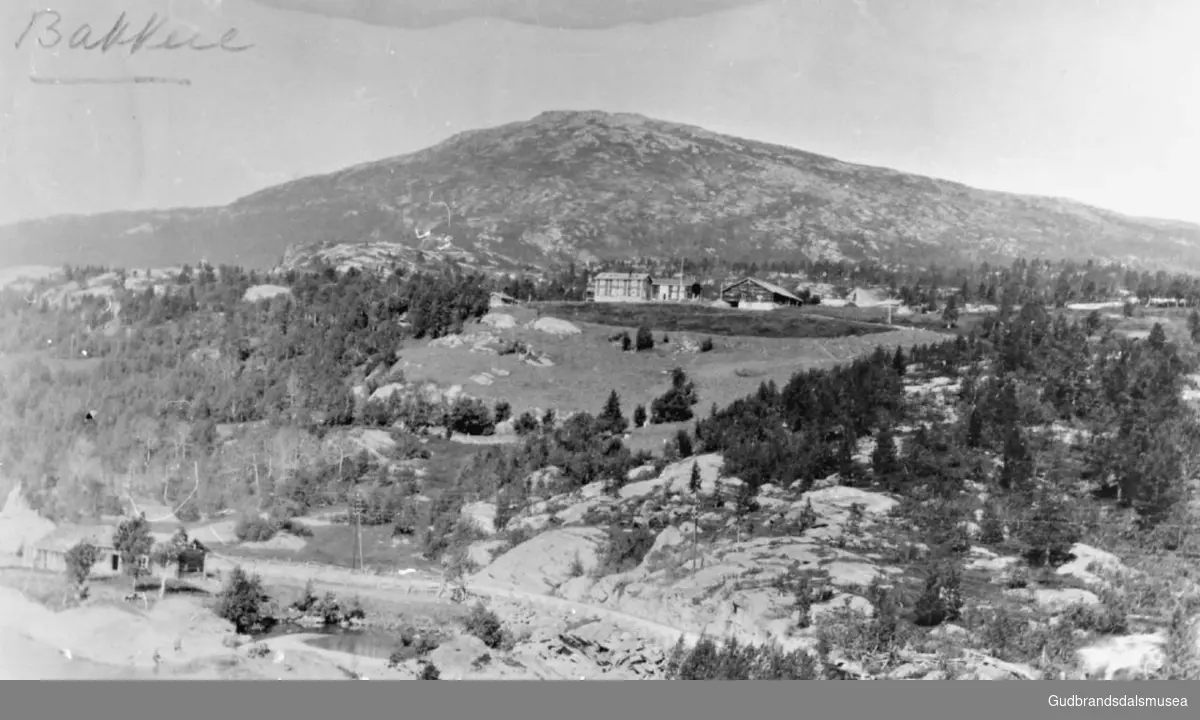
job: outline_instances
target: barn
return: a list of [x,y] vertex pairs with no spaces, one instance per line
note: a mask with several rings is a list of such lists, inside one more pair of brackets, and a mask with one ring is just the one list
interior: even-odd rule
[[733,308],[752,310],[770,310],[778,307],[804,305],[803,300],[793,293],[776,284],[753,277],[745,277],[723,288],[720,294],[720,299]]

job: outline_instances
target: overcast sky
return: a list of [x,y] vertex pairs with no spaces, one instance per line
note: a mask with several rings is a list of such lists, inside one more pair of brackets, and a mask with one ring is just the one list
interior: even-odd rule
[[[1200,12],[1197,0],[494,0],[64,0],[4,0],[0,19],[0,222],[59,213],[223,203],[276,182],[420,149],[459,131],[526,119],[551,108],[630,111],[861,162],[957,180],[980,187],[1068,197],[1130,213],[1200,221],[1195,173],[1200,161],[1200,61],[1194,47]],[[139,27],[154,10],[214,38],[236,26],[246,52],[84,52],[36,47],[37,27],[19,50],[14,46],[35,9],[57,8],[64,34],[89,21],[101,36],[122,8]],[[30,77],[145,75],[187,77],[193,85],[70,86],[33,84]]]

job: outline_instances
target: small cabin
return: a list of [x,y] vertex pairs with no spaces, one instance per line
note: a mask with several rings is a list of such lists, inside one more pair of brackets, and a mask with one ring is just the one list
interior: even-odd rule
[[92,577],[110,577],[120,575],[123,569],[120,555],[113,546],[114,527],[110,525],[62,525],[34,545],[31,561],[33,568],[55,572],[66,572],[66,556],[70,549],[81,543],[87,543],[96,548],[97,554],[91,573]]

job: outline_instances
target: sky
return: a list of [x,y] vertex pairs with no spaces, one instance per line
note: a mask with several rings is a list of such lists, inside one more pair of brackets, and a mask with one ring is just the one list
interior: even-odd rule
[[[55,214],[223,204],[272,184],[424,148],[458,132],[531,118],[547,109],[633,112],[863,163],[955,180],[982,188],[1066,197],[1127,213],[1200,222],[1195,176],[1200,163],[1200,57],[1192,50],[1200,3],[1189,0],[440,0],[72,0],[5,0],[0,12],[0,223]],[[200,31],[208,43],[234,27],[243,52],[70,50],[66,38],[85,21],[97,40],[123,9],[136,32],[155,11],[181,33]],[[191,84],[41,85],[30,79],[131,76],[186,78]],[[55,9],[64,40],[52,48],[47,15],[26,34],[33,11]]]

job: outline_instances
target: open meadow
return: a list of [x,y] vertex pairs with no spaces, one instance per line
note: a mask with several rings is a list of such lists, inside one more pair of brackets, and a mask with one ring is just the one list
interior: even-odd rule
[[[701,408],[725,405],[756,390],[761,383],[773,380],[781,386],[796,372],[835,365],[883,346],[889,348],[942,341],[946,335],[916,328],[890,330],[876,326],[847,326],[820,318],[803,327],[815,330],[867,330],[853,334],[798,337],[714,334],[709,323],[690,320],[686,310],[704,319],[712,315],[711,308],[675,305],[669,312],[667,328],[651,323],[661,318],[631,319],[631,325],[603,324],[571,320],[579,334],[556,335],[527,326],[539,316],[548,317],[548,308],[502,308],[493,314],[513,317],[512,327],[498,329],[483,323],[470,323],[463,334],[490,333],[496,343],[523,343],[554,364],[546,366],[527,363],[515,355],[500,355],[472,343],[450,348],[439,342],[409,341],[401,351],[401,366],[407,381],[462,385],[465,393],[491,401],[508,400],[516,415],[525,410],[554,408],[559,414],[576,411],[598,412],[612,389],[617,391],[628,415],[638,403],[647,405],[668,387],[671,369],[681,366],[696,384]],[[642,351],[624,351],[616,337],[626,330],[633,336],[640,322],[646,322],[653,332],[655,347]],[[730,313],[746,322],[777,324],[789,328],[797,316],[766,318],[774,314],[722,311],[722,323]],[[712,351],[702,352],[697,349],[707,339],[712,339]],[[702,331],[673,329],[680,326],[701,325]],[[573,307],[618,307],[592,304]]]

